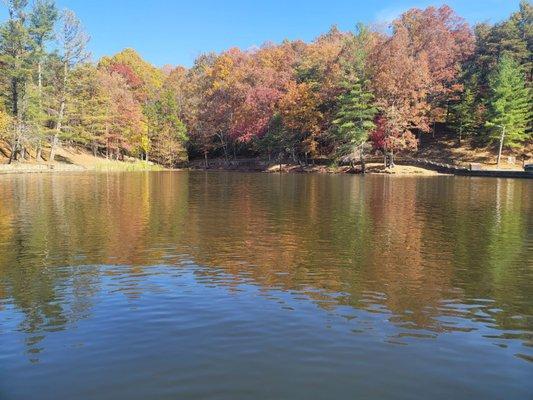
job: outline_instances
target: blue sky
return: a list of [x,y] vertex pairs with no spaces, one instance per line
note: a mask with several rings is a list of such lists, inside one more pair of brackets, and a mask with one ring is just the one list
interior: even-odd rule
[[[266,41],[281,42],[284,38],[310,40],[328,30],[331,25],[336,24],[343,30],[352,29],[358,21],[369,23],[381,23],[392,19],[409,8],[444,4],[437,0],[285,0],[228,0],[224,1],[120,0],[55,0],[60,8],[69,8],[75,11],[83,22],[92,39],[90,46],[94,58],[115,53],[126,47],[134,47],[146,59],[159,66],[166,64],[190,66],[195,58],[202,52],[219,51],[236,46],[244,49],[260,45]],[[471,23],[486,21],[497,22],[508,17],[510,13],[518,9],[519,0],[450,0],[445,2]]]

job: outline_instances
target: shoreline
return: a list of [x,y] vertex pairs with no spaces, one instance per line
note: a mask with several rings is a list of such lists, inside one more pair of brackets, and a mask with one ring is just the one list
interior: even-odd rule
[[[73,172],[139,172],[162,171],[194,171],[217,172],[263,173],[272,174],[316,174],[337,175],[341,174],[354,175],[362,175],[360,167],[339,166],[311,165],[306,166],[295,164],[272,164],[246,163],[226,166],[219,163],[206,168],[194,163],[188,167],[184,168],[167,169],[160,166],[140,166],[134,163],[122,162],[115,162],[111,165],[105,164],[88,166],[64,163],[44,164],[19,163],[11,164],[0,164],[0,175],[68,173]],[[385,168],[382,163],[367,163],[365,175],[375,175],[400,177],[443,176],[483,177],[503,178],[533,179],[533,173],[517,170],[471,170],[466,168],[437,163],[432,163],[425,160],[402,160],[392,169]]]
[[0,164],[0,175],[27,174],[44,174],[59,173],[82,172],[138,172],[161,171],[169,170],[162,167],[152,168],[151,167],[147,168],[139,167],[134,164],[125,164],[118,167],[111,167],[111,168],[104,166],[100,167],[96,166],[89,167],[80,165],[62,164],[57,163],[52,165],[44,164]]
[[[270,164],[266,165],[235,165],[225,166],[219,165],[206,168],[195,164],[187,169],[194,171],[219,172],[232,172],[278,174],[322,174],[337,175],[341,174],[354,175],[362,175],[360,167],[356,166],[353,168],[349,166],[338,166],[334,167],[322,165],[307,165],[307,166],[295,164]],[[367,163],[366,175],[408,176],[430,176],[449,175],[451,174],[442,173],[429,169],[418,167],[398,164],[392,169],[385,169],[382,163]]]
[[[406,176],[454,176],[533,179],[533,172],[517,169],[489,169],[487,165],[473,164],[468,168],[464,166],[454,165],[422,159],[405,157],[397,160],[394,168],[385,168],[382,161],[370,160],[366,163],[366,175]],[[309,165],[291,164],[276,164],[255,159],[239,160],[226,163],[221,159],[209,160],[207,168],[203,165],[203,161],[197,160],[192,162],[189,169],[193,170],[208,171],[260,172],[265,173],[301,174],[315,173],[322,174],[362,174],[360,165],[350,166]]]
[[21,174],[37,174],[41,173],[44,174],[62,172],[87,172],[92,170],[79,165],[65,164],[18,164],[0,164],[0,175]]

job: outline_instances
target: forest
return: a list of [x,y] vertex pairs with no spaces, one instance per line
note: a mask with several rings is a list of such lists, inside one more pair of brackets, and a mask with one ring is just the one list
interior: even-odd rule
[[92,60],[88,47],[90,37],[73,11],[58,9],[53,0],[7,0],[7,19],[0,24],[0,153],[9,163],[23,160],[53,161],[58,147],[66,145],[83,147],[100,156],[115,159],[130,156],[172,167],[184,165],[189,159],[256,157],[305,163],[322,157],[334,160],[361,157],[366,151],[388,155],[392,161],[395,154],[408,154],[417,150],[421,138],[438,130],[454,134],[458,146],[467,141],[495,147],[502,137],[505,149],[524,149],[532,141],[533,5],[525,0],[509,18],[493,25],[486,23],[471,26],[448,6],[408,10],[386,27],[356,24],[353,31],[344,32],[335,27],[309,43],[298,40],[264,44],[260,47],[246,50],[232,48],[219,54],[200,54],[190,68],[171,66],[157,67],[144,60],[134,49],[126,49],[114,55]]

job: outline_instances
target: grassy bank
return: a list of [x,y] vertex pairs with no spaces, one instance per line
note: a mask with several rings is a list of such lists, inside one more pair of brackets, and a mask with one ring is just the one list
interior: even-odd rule
[[95,156],[86,150],[79,148],[60,148],[57,152],[54,162],[38,161],[31,157],[22,161],[18,161],[11,164],[7,164],[7,158],[0,160],[0,173],[34,173],[57,172],[105,171],[122,171],[126,172],[143,171],[161,171],[165,168],[155,163],[140,160],[133,158],[127,158],[124,160],[111,160],[103,157]]
[[99,171],[123,171],[127,172],[142,171],[161,171],[165,169],[162,166],[144,161],[129,162],[110,160],[102,160],[95,163],[92,169]]

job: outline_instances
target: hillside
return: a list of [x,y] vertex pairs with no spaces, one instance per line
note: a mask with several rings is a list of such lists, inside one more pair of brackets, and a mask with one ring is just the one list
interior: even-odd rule
[[[467,166],[472,163],[478,163],[482,169],[497,169],[497,162],[498,144],[494,143],[491,145],[480,143],[474,139],[466,139],[459,145],[456,137],[451,134],[442,134],[434,137],[430,134],[422,136],[419,149],[415,156],[418,158],[424,158],[436,162],[462,166]],[[499,168],[502,169],[514,169],[519,170],[523,169],[523,164],[533,160],[533,143],[527,143],[523,147],[513,150],[504,148]]]

